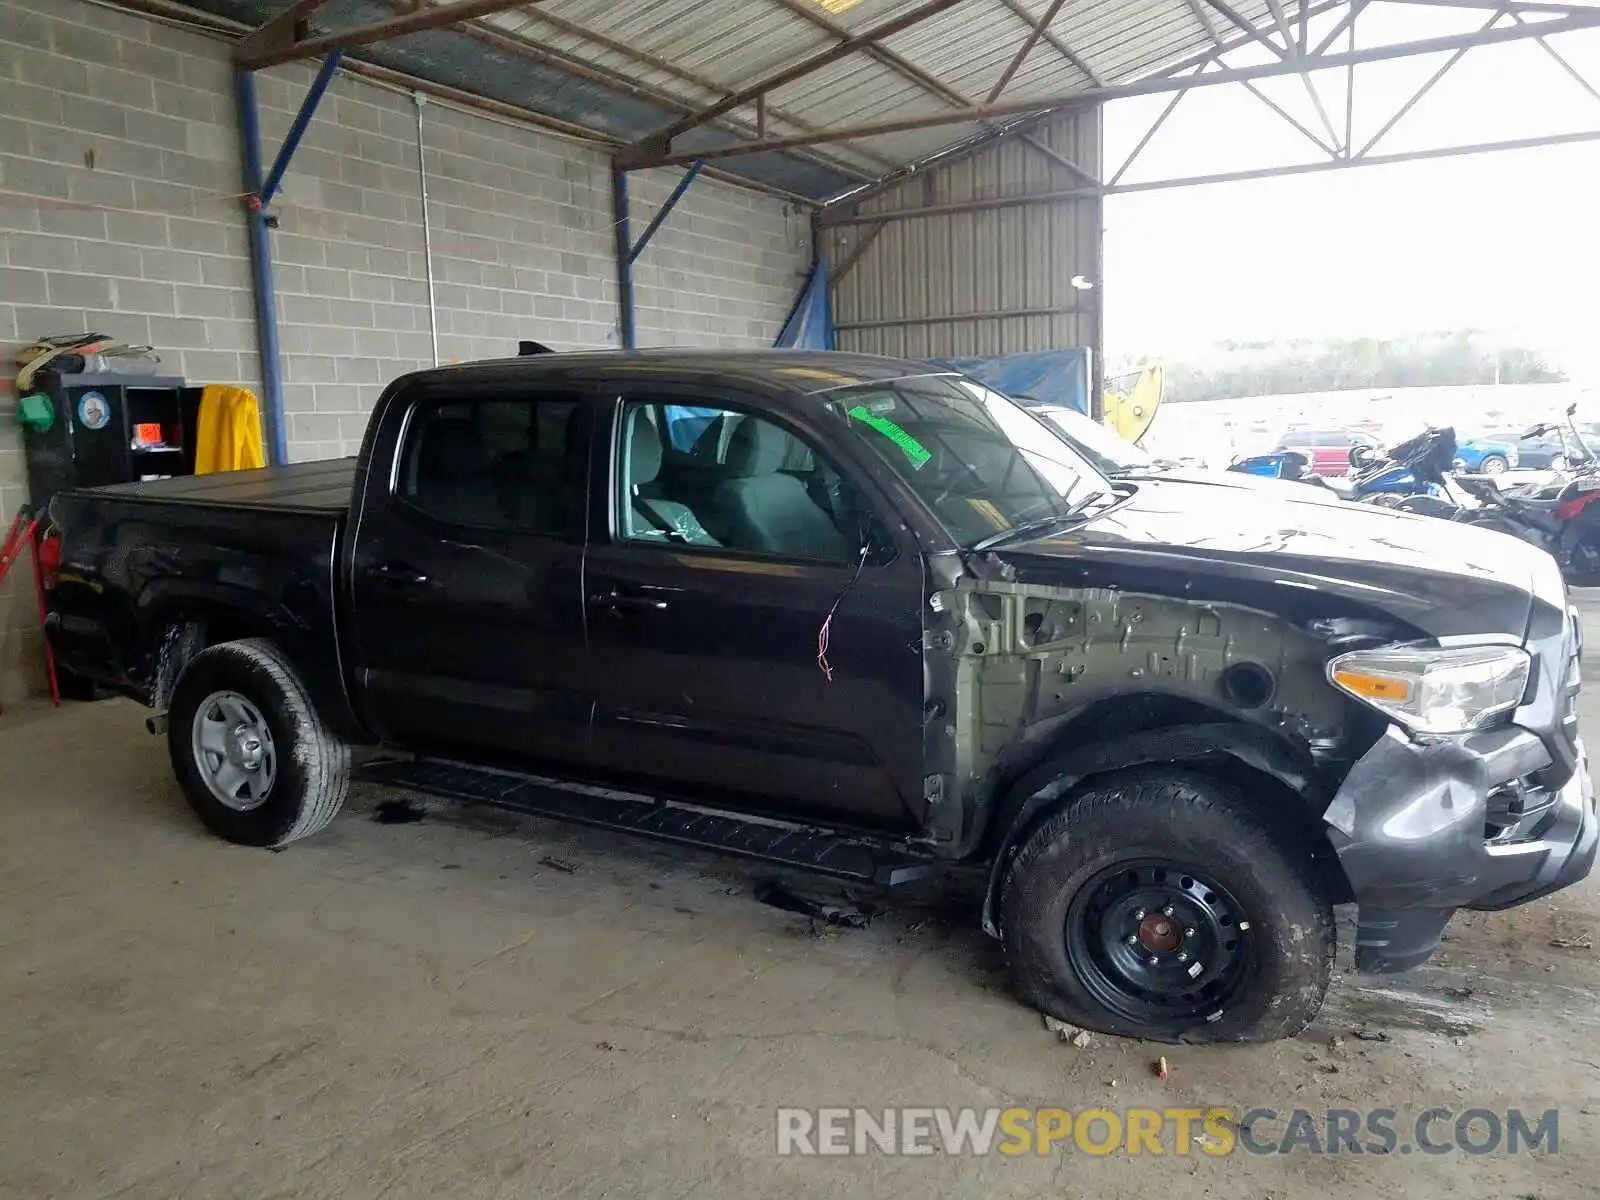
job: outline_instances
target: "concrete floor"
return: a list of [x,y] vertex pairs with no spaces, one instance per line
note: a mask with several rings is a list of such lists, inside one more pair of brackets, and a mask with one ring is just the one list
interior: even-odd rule
[[[531,820],[434,805],[420,824],[383,825],[370,820],[377,795],[362,794],[326,834],[278,855],[216,842],[192,820],[136,707],[122,702],[7,711],[0,730],[0,1197],[447,1197],[867,1195],[1146,1197],[1177,1186],[1184,1197],[1433,1197],[1547,1200],[1596,1195],[1600,1169],[1599,880],[1512,913],[1460,916],[1435,965],[1378,982],[1341,975],[1325,1015],[1303,1039],[1266,1047],[1169,1050],[1171,1077],[1153,1078],[1154,1047],[1096,1037],[1085,1049],[1063,1044],[1008,996],[1001,957],[965,905],[901,897],[866,930],[828,930],[752,900],[752,881],[767,873],[735,862]],[[1515,1157],[1126,1157],[780,1159],[773,1152],[777,1105],[1148,1106],[1235,1107],[1560,1108],[1559,1154]],[[1584,713],[1591,745],[1600,742],[1600,687]],[[1389,1041],[1356,1041],[1356,1028],[1386,1032]]]

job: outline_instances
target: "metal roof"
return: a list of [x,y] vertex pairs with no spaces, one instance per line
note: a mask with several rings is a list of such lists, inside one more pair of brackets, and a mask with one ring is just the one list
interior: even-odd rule
[[[620,147],[619,164],[642,167],[708,157],[720,173],[801,198],[827,199],[1063,107],[1175,86],[1242,47],[1265,62],[1208,72],[1201,84],[1325,68],[1340,58],[1335,31],[1352,24],[1368,0],[296,0],[184,0],[189,6],[239,23],[238,61],[254,68],[342,49],[352,58],[509,107]],[[1600,24],[1600,10],[1585,3],[1542,3],[1535,0],[1408,0],[1421,5],[1502,12],[1524,27],[1435,41],[1438,49],[1531,35],[1536,21],[1555,31]],[[1362,61],[1404,56],[1405,47],[1361,47],[1351,41],[1343,57]],[[135,8],[172,0],[123,0]]]

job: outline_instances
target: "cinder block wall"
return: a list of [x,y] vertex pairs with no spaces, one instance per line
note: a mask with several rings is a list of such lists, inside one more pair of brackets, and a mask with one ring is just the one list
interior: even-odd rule
[[[26,491],[12,377],[15,346],[39,334],[90,329],[157,348],[167,365],[196,382],[259,383],[228,46],[213,38],[78,0],[0,0],[0,339],[0,522],[8,526]],[[354,454],[375,397],[394,376],[431,363],[415,102],[410,97],[343,74],[334,82],[274,205],[282,225],[274,239],[292,459]],[[445,362],[512,354],[519,338],[535,338],[563,350],[617,344],[607,158],[597,147],[430,102],[423,106],[440,357]],[[809,255],[807,219],[783,200],[700,180],[638,263],[636,290],[640,344],[770,345],[795,296]],[[18,571],[0,593],[0,702],[41,689],[43,678],[30,577]],[[263,133],[271,156],[300,103],[313,69],[296,63],[258,77]],[[634,176],[636,230],[671,189],[675,172]]]

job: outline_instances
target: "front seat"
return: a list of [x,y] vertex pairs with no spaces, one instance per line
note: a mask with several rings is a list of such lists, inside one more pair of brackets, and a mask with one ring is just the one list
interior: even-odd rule
[[760,419],[744,419],[732,433],[722,479],[710,497],[717,528],[726,545],[742,549],[795,556],[836,560],[848,557],[851,549],[833,522],[811,498],[803,482],[781,470],[790,457],[793,440],[785,431]]
[[653,540],[664,539],[695,545],[717,546],[719,542],[707,533],[694,513],[687,505],[667,497],[657,482],[662,456],[659,434],[654,426],[637,411],[633,416],[629,444],[628,478],[631,482],[628,536]]

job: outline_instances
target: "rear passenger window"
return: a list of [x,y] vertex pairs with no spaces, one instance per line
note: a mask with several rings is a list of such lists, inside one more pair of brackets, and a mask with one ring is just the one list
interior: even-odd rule
[[762,555],[846,562],[857,554],[862,507],[836,471],[805,442],[781,426],[762,417],[729,409],[630,402],[624,410],[620,452],[619,534],[627,540],[727,549]]
[[582,538],[584,529],[587,476],[588,424],[579,401],[552,397],[548,399],[453,402],[427,406],[414,413],[402,452],[398,496],[426,513],[451,524]]

